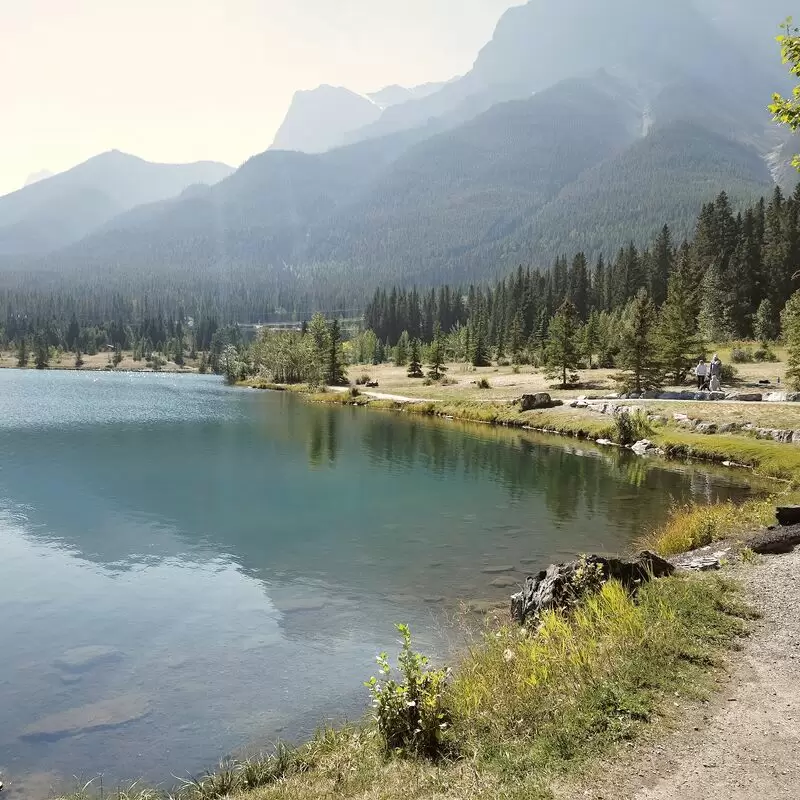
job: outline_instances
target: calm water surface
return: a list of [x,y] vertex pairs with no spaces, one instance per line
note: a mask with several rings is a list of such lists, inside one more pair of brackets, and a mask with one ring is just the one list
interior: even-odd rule
[[744,496],[748,488],[736,474],[674,467],[519,432],[478,428],[359,410],[308,405],[289,395],[228,389],[213,377],[0,370],[0,769],[9,788],[19,796],[46,793],[48,784],[104,772],[108,783],[128,778],[173,782],[170,776],[202,771],[227,752],[307,735],[322,719],[361,715],[376,652],[394,648],[393,622],[408,620],[421,647],[443,655],[452,641],[446,618],[460,600],[505,600],[511,589],[491,585],[500,578],[518,579],[554,558],[592,550],[621,548],[661,518],[673,501]]

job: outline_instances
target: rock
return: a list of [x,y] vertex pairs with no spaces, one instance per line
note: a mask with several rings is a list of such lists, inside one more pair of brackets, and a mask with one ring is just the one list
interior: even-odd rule
[[491,586],[497,588],[508,588],[516,585],[520,582],[510,577],[498,577],[491,581]]
[[500,574],[510,572],[515,572],[515,566],[490,566],[482,569],[482,573],[487,574]]
[[771,430],[771,438],[775,441],[781,443],[791,443],[795,431],[785,430]]
[[726,393],[721,391],[713,391],[708,394],[708,399],[712,401],[720,401],[726,399]]
[[55,666],[69,672],[82,672],[101,663],[115,661],[122,658],[122,654],[114,648],[103,646],[86,646],[70,649],[54,661]]
[[28,726],[21,734],[21,738],[48,741],[52,741],[70,736],[117,727],[142,718],[149,713],[149,704],[146,695],[134,693],[128,693],[101,701],[47,716]]
[[782,554],[791,552],[800,542],[800,524],[789,527],[782,527],[769,530],[747,540],[744,545],[754,552],[760,554]]
[[614,442],[610,440],[606,439],[598,439],[596,442],[597,445],[606,446],[613,446]]
[[764,396],[763,400],[767,402],[787,402],[788,397],[787,393],[783,392],[773,392]]
[[526,394],[518,401],[522,412],[541,409],[546,409],[552,407],[553,403],[550,395],[546,393]]
[[673,565],[653,553],[644,550],[635,561],[630,561],[593,555],[583,559],[551,566],[534,577],[530,576],[526,579],[524,590],[511,597],[511,614],[513,619],[522,624],[545,611],[567,607],[575,600],[574,578],[577,570],[586,566],[597,569],[603,582],[613,579],[620,581],[627,591],[633,592],[643,583],[654,577],[670,576],[674,571]]
[[659,390],[652,389],[654,390],[647,390],[641,395],[642,399],[653,400],[662,398],[662,392]]
[[800,506],[794,505],[792,506],[784,506],[776,508],[776,517],[780,525],[785,527],[799,525],[800,523]]
[[649,450],[653,449],[653,445],[650,440],[644,439],[637,442],[631,446],[631,450],[636,454],[642,456],[646,455]]
[[787,402],[800,402],[800,393],[790,393],[788,394],[787,395]]
[[648,418],[651,423],[658,424],[666,424],[668,421],[666,417],[662,415],[652,414],[654,415],[648,415]]
[[737,430],[740,426],[736,423],[725,423],[718,426],[717,431],[719,433],[729,433]]
[[793,432],[791,442],[794,444],[800,444],[800,430],[798,430]]
[[742,402],[761,402],[764,396],[760,393],[753,393],[731,392],[726,397],[727,400]]
[[667,391],[660,393],[658,399],[664,400],[680,400],[684,399],[683,392],[675,391]]
[[379,386],[379,382],[377,381],[369,381],[365,383],[365,387],[368,388],[378,388]]
[[698,433],[707,434],[712,434],[717,432],[717,425],[714,423],[704,422],[700,422],[696,424],[695,429]]
[[673,420],[677,422],[687,422],[691,421],[687,414],[681,413],[673,413]]

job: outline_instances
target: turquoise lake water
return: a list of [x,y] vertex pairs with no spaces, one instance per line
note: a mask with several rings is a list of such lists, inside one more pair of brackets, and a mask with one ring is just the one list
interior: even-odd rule
[[520,581],[552,560],[588,551],[623,549],[664,516],[671,503],[745,496],[749,488],[737,473],[666,464],[523,432],[475,427],[364,410],[310,405],[291,395],[231,389],[212,376],[0,370],[0,771],[11,796],[32,796],[103,773],[106,786],[131,777],[172,784],[171,775],[197,774],[228,754],[308,735],[322,720],[360,717],[367,705],[363,682],[373,674],[375,653],[396,650],[395,621],[409,622],[420,647],[442,657],[460,641],[449,621],[461,601],[505,601],[511,592],[498,577]]

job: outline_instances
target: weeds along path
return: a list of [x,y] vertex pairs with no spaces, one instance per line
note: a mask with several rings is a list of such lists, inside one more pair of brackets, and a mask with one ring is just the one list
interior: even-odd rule
[[800,548],[788,555],[766,557],[756,566],[742,567],[741,579],[752,588],[751,602],[763,616],[748,639],[743,642],[742,652],[733,655],[731,677],[724,683],[718,697],[708,705],[690,711],[676,731],[651,743],[633,748],[630,757],[604,766],[579,790],[560,793],[561,798],[587,798],[615,800],[796,800],[800,797],[800,591]]

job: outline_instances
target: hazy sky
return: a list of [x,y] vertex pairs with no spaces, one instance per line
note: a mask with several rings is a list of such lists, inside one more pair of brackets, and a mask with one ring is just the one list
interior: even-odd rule
[[268,147],[295,90],[328,83],[367,92],[395,82],[407,85],[448,78],[467,70],[504,9],[522,0],[0,0],[0,194],[19,188],[29,174],[44,169],[59,172],[97,153],[116,148],[150,160],[176,162],[211,159],[237,164]]

